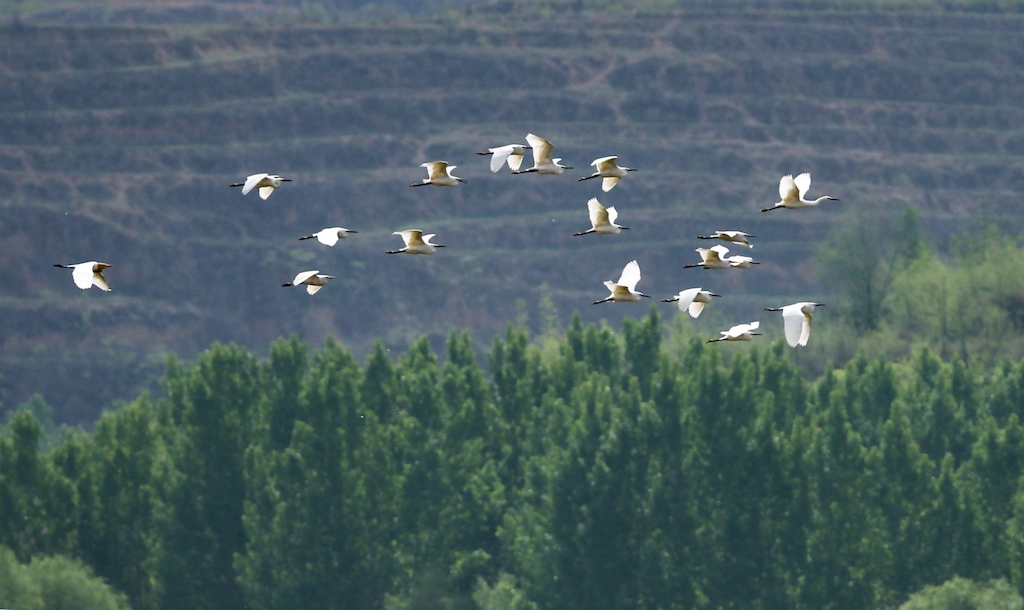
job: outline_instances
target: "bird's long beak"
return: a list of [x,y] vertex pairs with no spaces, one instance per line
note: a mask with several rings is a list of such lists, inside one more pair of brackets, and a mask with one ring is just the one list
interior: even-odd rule
[[625,168],[627,172],[635,171],[639,171],[637,169],[633,168]]
[[358,232],[359,231],[351,230],[347,230],[348,233],[357,234]]
[[653,298],[649,296],[651,295],[642,294],[644,293],[639,293],[641,297],[651,298]]
[[630,228],[628,227],[619,227],[621,231],[622,230],[630,230]]
[[818,307],[824,306],[827,304],[819,303],[815,303],[815,306]]
[[284,182],[288,182],[293,180],[291,179],[283,179],[282,177],[281,181]]
[[456,178],[457,181],[463,183],[468,183],[468,182],[460,178]]
[[710,296],[715,297],[721,297],[722,295],[717,294],[713,293],[710,293]]
[[673,298],[675,299],[662,299],[661,302],[673,302],[678,300],[678,298]]

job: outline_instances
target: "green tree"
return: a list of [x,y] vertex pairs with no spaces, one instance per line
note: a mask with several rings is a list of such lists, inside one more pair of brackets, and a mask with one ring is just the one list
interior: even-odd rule
[[909,600],[900,606],[900,610],[1021,610],[1024,606],[1024,600],[1014,588],[1003,579],[993,580],[986,583],[980,583],[957,577],[937,586],[929,586],[911,596]]

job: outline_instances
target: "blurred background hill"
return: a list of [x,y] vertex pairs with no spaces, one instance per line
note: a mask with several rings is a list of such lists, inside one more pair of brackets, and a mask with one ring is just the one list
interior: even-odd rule
[[[644,315],[643,305],[590,305],[629,260],[638,259],[644,274],[639,289],[660,299],[697,284],[729,296],[696,323],[702,334],[762,316],[761,308],[802,300],[827,301],[835,289],[816,262],[836,231],[869,219],[878,239],[900,242],[897,220],[912,208],[925,238],[944,252],[953,238],[993,224],[1015,236],[1024,222],[1018,195],[1024,187],[1024,19],[1017,4],[651,3],[633,11],[610,3],[414,3],[24,2],[0,3],[0,168],[5,186],[0,202],[0,316],[0,402],[8,409],[43,391],[58,422],[92,422],[101,408],[153,386],[168,351],[189,360],[216,339],[262,350],[276,337],[293,333],[317,345],[330,334],[362,355],[377,338],[399,350],[424,333],[439,347],[449,329],[469,328],[480,345],[517,320],[539,331],[579,310],[587,321]],[[561,176],[491,174],[477,150],[520,141],[528,131],[547,137],[572,170]],[[755,234],[759,268],[732,273],[681,269],[697,259],[698,233],[734,228]],[[811,172],[811,197],[830,194],[842,200],[813,210],[757,212],[776,201],[780,175]],[[107,274],[113,293],[76,290],[67,274],[50,266],[94,259],[116,264]],[[593,196],[617,208],[628,233],[612,237],[571,237],[588,226],[585,202]],[[605,195],[594,182],[577,184],[594,158],[613,154],[638,171]],[[436,234],[448,248],[431,257],[385,256],[400,240],[390,232],[414,226]],[[469,183],[453,189],[407,187],[425,177],[420,162],[447,159]],[[264,170],[294,179],[265,201],[226,186]],[[339,276],[315,298],[279,286],[305,268]],[[360,231],[332,249],[296,238],[334,224]]]

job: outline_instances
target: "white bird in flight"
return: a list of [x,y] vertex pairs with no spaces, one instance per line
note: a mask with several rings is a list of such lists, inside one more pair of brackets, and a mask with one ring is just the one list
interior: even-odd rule
[[579,178],[577,182],[598,178],[603,178],[602,183],[602,190],[606,192],[610,191],[618,182],[622,178],[629,172],[638,170],[626,167],[618,166],[616,162],[617,156],[609,156],[596,159],[590,165],[596,167],[597,171],[593,174],[589,176]]
[[713,235],[705,236],[696,236],[700,239],[720,239],[724,241],[745,245],[751,248],[754,246],[748,242],[747,238],[756,237],[755,235],[750,234],[740,231],[731,230],[727,231],[716,230]]
[[595,198],[591,198],[587,203],[591,222],[593,227],[587,231],[574,233],[574,237],[592,233],[601,234],[618,234],[623,230],[629,230],[629,228],[614,224],[617,217],[617,212],[614,206],[606,208]]
[[491,155],[490,170],[495,173],[499,171],[506,161],[513,173],[518,172],[524,159],[526,150],[532,147],[519,144],[510,144],[504,146],[493,148],[489,148],[487,152],[477,152],[478,155]]
[[786,340],[791,347],[806,346],[810,332],[814,309],[825,304],[810,302],[801,302],[778,308],[765,308],[766,311],[781,311],[783,316]]
[[701,263],[684,265],[684,268],[703,267],[706,269],[724,269],[730,266],[729,262],[723,258],[729,252],[728,248],[721,245],[716,245],[709,248],[696,248],[695,251],[699,253],[702,259]]
[[102,273],[104,269],[113,268],[115,265],[94,261],[89,261],[72,265],[54,264],[54,266],[60,268],[73,269],[72,277],[75,284],[81,289],[89,289],[94,285],[104,291],[111,291]]
[[678,307],[680,311],[687,311],[691,317],[696,319],[702,313],[705,304],[710,303],[712,297],[718,297],[722,296],[698,287],[683,290],[676,295],[669,299],[663,299],[662,302],[678,302]]
[[268,199],[275,189],[281,186],[282,183],[292,181],[289,179],[284,179],[277,175],[273,175],[264,173],[249,175],[244,183],[233,183],[229,187],[242,187],[242,195],[248,194],[254,188],[258,188],[259,196],[264,200]]
[[640,301],[641,297],[650,298],[650,296],[634,290],[641,278],[640,269],[636,259],[626,265],[623,270],[618,282],[605,281],[604,284],[611,292],[610,296],[603,300],[593,302],[593,304],[598,304],[611,301],[618,302],[635,302]]
[[416,229],[407,229],[409,230],[397,231],[391,235],[399,235],[404,239],[405,246],[399,250],[389,251],[385,253],[390,254],[406,253],[410,254],[433,254],[437,248],[446,247],[443,245],[430,243],[430,239],[436,235],[432,234],[423,235],[423,231]]
[[824,196],[812,201],[804,198],[811,185],[811,177],[809,173],[803,173],[794,178],[790,175],[785,176],[780,180],[779,193],[781,200],[773,206],[761,209],[762,212],[783,208],[795,209],[819,205],[822,201],[839,201],[834,197]]
[[734,255],[722,259],[729,263],[730,268],[748,269],[751,265],[762,264],[758,261],[754,261],[751,257],[739,255]]
[[296,275],[292,282],[283,284],[282,287],[305,285],[308,295],[314,295],[329,281],[335,279],[335,276],[320,274],[318,270],[303,271]]
[[458,166],[450,165],[444,161],[434,161],[421,164],[421,167],[427,168],[428,176],[420,183],[414,183],[409,186],[414,187],[428,185],[452,187],[457,186],[459,182],[466,183],[466,181],[451,174],[451,172]]
[[523,171],[512,171],[516,174],[527,173],[533,172],[543,174],[562,174],[565,169],[573,169],[572,167],[560,165],[561,158],[552,158],[551,154],[554,146],[549,141],[531,133],[526,136],[527,142],[531,145],[534,161],[534,166]]
[[761,264],[750,257],[737,255],[727,256],[729,249],[721,245],[716,245],[709,248],[697,248],[696,251],[702,256],[702,262],[694,264],[686,264],[683,268],[703,267],[706,269],[714,269],[737,268],[745,269],[755,264]]
[[309,235],[298,238],[298,240],[306,240],[315,238],[321,243],[328,246],[334,246],[340,239],[344,239],[350,234],[355,234],[359,232],[340,227],[330,227]]
[[758,329],[759,325],[759,321],[755,321],[748,324],[742,324],[734,326],[726,331],[720,331],[721,337],[713,339],[709,339],[707,343],[722,341],[751,341],[753,336],[760,336],[761,333],[752,332]]

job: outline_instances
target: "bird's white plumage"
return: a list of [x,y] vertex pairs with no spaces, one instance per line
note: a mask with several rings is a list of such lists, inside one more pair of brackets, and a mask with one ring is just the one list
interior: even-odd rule
[[697,287],[684,290],[679,292],[676,298],[678,307],[680,311],[687,311],[692,318],[697,318],[701,313],[706,303],[710,302],[710,297],[711,293],[708,291],[703,291],[701,287]]
[[260,173],[248,176],[245,181],[241,191],[243,195],[247,194],[261,182],[270,176],[266,173]]
[[752,339],[753,335],[752,333],[759,328],[759,321],[755,321],[750,323],[736,325],[725,331],[720,331],[721,337],[716,341],[748,341]]
[[720,230],[716,230],[713,235],[707,237],[701,236],[700,239],[721,239],[721,240],[733,243],[741,244],[751,248],[754,246],[746,239],[749,237],[753,237],[752,235],[742,231],[730,230],[724,231]]
[[410,254],[432,254],[443,245],[434,244],[430,241],[436,234],[428,234],[424,235],[420,229],[409,229],[395,232],[392,234],[401,236],[405,244],[403,248],[397,251],[388,251],[393,254],[403,252]]
[[323,286],[323,284],[319,285],[307,284],[306,288],[307,294],[312,295],[316,294]]
[[490,169],[493,172],[498,172],[501,168],[503,164],[507,163],[509,168],[514,172],[519,170],[525,155],[526,147],[520,144],[510,144],[504,146],[488,149],[491,154]]
[[273,193],[276,188],[280,187],[284,180],[279,176],[266,173],[261,173],[248,176],[242,186],[242,195],[248,194],[254,188],[258,189],[259,196],[265,200]]
[[526,140],[532,148],[535,166],[541,166],[551,164],[552,162],[551,154],[554,146],[547,140],[531,133],[526,135]]
[[804,198],[807,192],[809,191],[811,183],[811,177],[809,173],[802,173],[792,180],[798,190],[799,198]]
[[633,260],[624,267],[617,284],[624,287],[630,292],[635,292],[635,288],[641,278],[640,268],[637,261]]
[[780,201],[770,207],[762,208],[762,212],[780,208],[799,209],[818,205],[824,201],[837,201],[838,199],[828,196],[823,196],[813,200],[807,200],[805,196],[811,186],[811,177],[809,173],[803,173],[794,178],[790,175],[782,177],[779,184]]
[[609,156],[596,159],[590,165],[596,167],[598,172],[602,172],[617,168],[616,160],[618,156]]
[[429,179],[433,181],[441,178],[446,177],[450,174],[450,170],[456,168],[453,166],[449,169],[447,162],[443,161],[434,161],[432,162],[427,162],[420,165],[427,169]]
[[329,227],[313,234],[318,241],[323,244],[329,246],[335,246],[339,240],[347,237],[348,231],[341,227]]
[[806,346],[809,339],[814,309],[818,304],[811,302],[799,302],[780,308],[783,316],[785,334],[787,342],[791,347]]
[[299,272],[295,277],[291,283],[296,286],[301,285],[314,276],[318,275],[320,270],[308,270],[310,271]]
[[423,234],[422,231],[417,229],[411,229],[407,230],[397,231],[392,234],[401,236],[406,246],[416,246],[425,244],[422,238]]
[[611,216],[611,212],[606,208],[595,198],[591,198],[587,203],[590,218],[592,225],[595,230],[600,226],[609,225],[612,221]]
[[56,266],[72,269],[72,277],[74,282],[77,287],[84,290],[95,286],[104,291],[110,291],[110,288],[102,274],[103,269],[112,267],[114,266],[95,261],[89,261],[72,265],[56,265]]
[[799,191],[791,174],[782,177],[779,184],[779,196],[783,202],[797,200],[799,199]]

